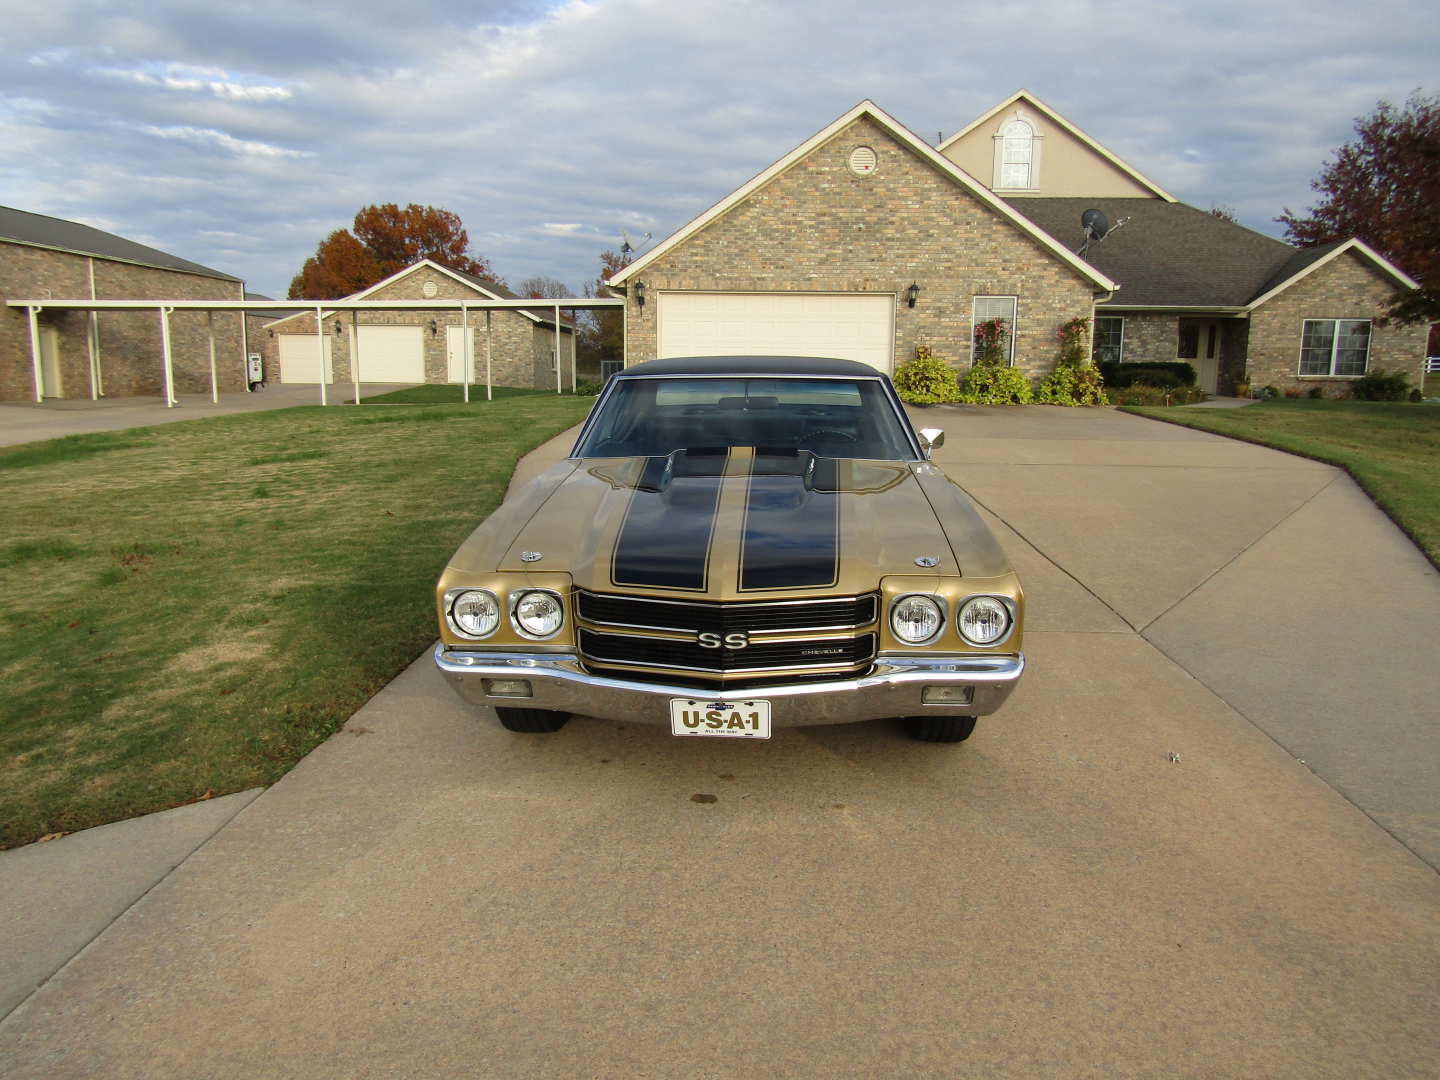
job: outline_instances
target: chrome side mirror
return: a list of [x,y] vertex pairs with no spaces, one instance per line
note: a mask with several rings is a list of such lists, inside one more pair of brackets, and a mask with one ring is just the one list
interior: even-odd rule
[[921,447],[927,458],[931,456],[932,451],[944,445],[944,430],[937,428],[925,428],[919,430],[918,436]]

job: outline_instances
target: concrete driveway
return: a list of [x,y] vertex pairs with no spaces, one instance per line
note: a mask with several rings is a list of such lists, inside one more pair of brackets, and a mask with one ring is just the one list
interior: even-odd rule
[[782,732],[763,745],[670,739],[662,729],[578,719],[553,738],[516,737],[460,705],[423,657],[292,773],[241,809],[0,1023],[0,1072],[9,1077],[347,1077],[1436,1076],[1440,938],[1434,716],[1440,581],[1431,566],[1335,470],[1269,451],[1104,410],[925,410],[923,420],[949,429],[940,458],[987,509],[1020,568],[1029,594],[1028,674],[1008,707],[959,747],[912,744],[884,723]]

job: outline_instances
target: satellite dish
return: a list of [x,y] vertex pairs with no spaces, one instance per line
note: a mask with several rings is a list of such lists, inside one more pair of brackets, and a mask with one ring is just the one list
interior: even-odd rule
[[1088,237],[1098,240],[1103,238],[1109,230],[1109,224],[1106,216],[1100,209],[1093,208],[1084,210],[1081,216],[1081,224]]
[[628,256],[637,252],[641,246],[649,242],[652,236],[650,232],[645,233],[638,241],[626,230],[622,229],[622,240],[621,253]]
[[1086,239],[1076,254],[1084,255],[1092,242],[1099,242],[1128,222],[1129,218],[1121,218],[1112,226],[1103,212],[1095,207],[1082,212],[1081,223]]

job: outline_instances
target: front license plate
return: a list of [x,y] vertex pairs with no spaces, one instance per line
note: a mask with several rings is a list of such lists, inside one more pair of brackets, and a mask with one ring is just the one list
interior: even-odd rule
[[704,736],[761,739],[769,739],[771,734],[771,714],[769,700],[733,701],[708,701],[704,699],[676,699],[670,701],[672,728],[672,734],[678,736]]

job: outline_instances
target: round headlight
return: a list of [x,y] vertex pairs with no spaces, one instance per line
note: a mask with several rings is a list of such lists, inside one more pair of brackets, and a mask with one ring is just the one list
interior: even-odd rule
[[981,596],[972,598],[961,607],[958,620],[958,627],[962,637],[968,642],[978,645],[990,645],[1003,638],[1010,629],[1011,619],[1007,606],[995,597]]
[[467,590],[456,594],[452,601],[450,611],[452,622],[465,635],[479,638],[488,636],[494,632],[500,621],[500,606],[494,594],[483,590]]
[[931,597],[920,595],[912,595],[901,598],[893,605],[890,615],[891,628],[898,639],[907,644],[923,644],[933,639],[939,632],[943,623],[943,615],[939,604]]
[[539,590],[522,593],[514,602],[513,615],[517,628],[523,633],[532,637],[545,638],[553,635],[559,630],[563,620],[563,609],[557,595]]

